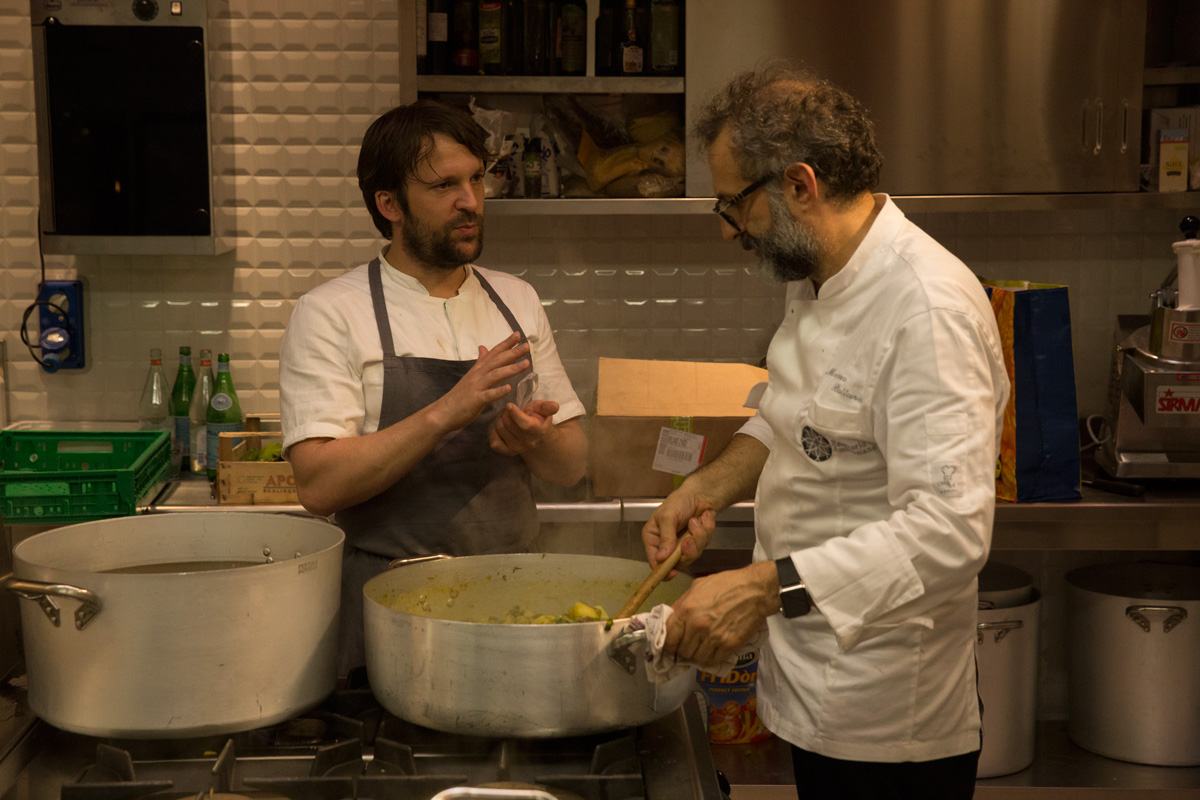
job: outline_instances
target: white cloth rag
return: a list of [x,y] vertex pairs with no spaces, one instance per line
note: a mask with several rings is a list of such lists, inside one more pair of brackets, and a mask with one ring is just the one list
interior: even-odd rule
[[[686,672],[694,667],[718,677],[726,677],[737,666],[739,652],[716,664],[699,664],[683,661],[677,661],[675,657],[664,655],[662,649],[665,642],[668,621],[674,612],[668,604],[658,604],[648,612],[635,615],[631,618],[630,631],[645,629],[647,636],[646,640],[645,663],[647,677],[651,682],[661,685]],[[751,641],[740,649],[759,648],[766,639],[767,630],[765,624]]]

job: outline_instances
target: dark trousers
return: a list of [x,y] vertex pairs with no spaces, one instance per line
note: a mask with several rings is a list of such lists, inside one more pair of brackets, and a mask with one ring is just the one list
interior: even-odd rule
[[891,763],[846,761],[820,755],[792,746],[798,800],[970,800],[974,791],[979,751],[930,761]]

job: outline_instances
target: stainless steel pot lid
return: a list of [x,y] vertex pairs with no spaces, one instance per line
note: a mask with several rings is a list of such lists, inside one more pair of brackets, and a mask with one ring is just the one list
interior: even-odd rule
[[978,592],[980,608],[1011,608],[1031,602],[1034,589],[1032,576],[1027,572],[1017,567],[999,562],[988,561],[978,575]]
[[1147,562],[1094,565],[1073,570],[1066,575],[1067,582],[1081,590],[1126,598],[1146,600],[1200,601],[1200,567],[1178,564]]

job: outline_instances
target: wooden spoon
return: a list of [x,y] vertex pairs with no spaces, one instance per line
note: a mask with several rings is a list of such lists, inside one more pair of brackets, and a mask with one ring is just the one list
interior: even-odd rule
[[680,536],[673,551],[642,583],[625,603],[614,617],[614,619],[620,619],[632,616],[658,585],[676,565],[680,558],[684,536]]

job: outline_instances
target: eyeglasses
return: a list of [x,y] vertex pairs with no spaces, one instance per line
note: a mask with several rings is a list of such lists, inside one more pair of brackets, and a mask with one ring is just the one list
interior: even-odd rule
[[741,226],[726,212],[731,208],[762,187],[776,176],[767,175],[752,183],[726,201],[717,201],[712,210],[733,228],[738,234],[745,233]]

